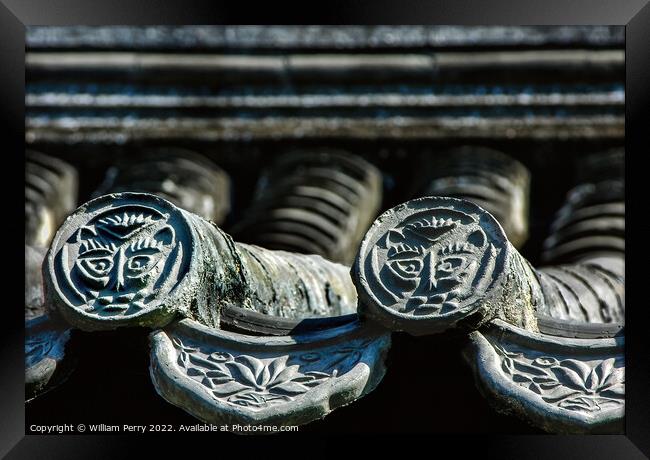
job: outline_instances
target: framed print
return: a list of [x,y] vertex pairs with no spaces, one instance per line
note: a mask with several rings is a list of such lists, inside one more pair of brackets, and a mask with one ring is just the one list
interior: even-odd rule
[[[25,211],[12,198],[21,185],[6,180],[7,207],[25,216],[25,316],[7,306],[2,452],[10,458],[88,457],[99,449],[109,458],[152,436],[170,443],[182,432],[227,445],[242,442],[268,449],[319,436],[334,448],[343,436],[399,436],[415,444],[432,439],[467,454],[492,449],[504,458],[584,456],[591,458],[642,458],[648,454],[647,339],[635,293],[643,294],[644,225],[627,223],[643,216],[642,146],[646,146],[648,7],[642,0],[615,7],[604,3],[456,3],[430,5],[423,2],[319,5],[303,16],[277,8],[169,3],[158,5],[62,1],[43,4],[3,0],[1,49],[6,157],[25,168]],[[5,262],[21,258],[17,244]],[[18,292],[9,281],[4,294]]]

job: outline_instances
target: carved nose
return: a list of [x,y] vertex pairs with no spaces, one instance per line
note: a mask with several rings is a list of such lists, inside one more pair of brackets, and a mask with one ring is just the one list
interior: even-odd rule
[[124,289],[125,285],[124,272],[124,261],[125,257],[124,254],[123,249],[120,249],[116,263],[117,276],[116,277],[116,291],[120,291],[120,290]]
[[435,275],[435,257],[430,253],[425,256],[423,271],[421,278],[425,284],[424,287],[428,290],[435,290],[438,282]]

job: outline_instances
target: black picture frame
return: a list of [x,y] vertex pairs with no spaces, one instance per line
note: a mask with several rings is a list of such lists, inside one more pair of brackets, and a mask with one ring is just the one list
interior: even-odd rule
[[[650,398],[647,391],[650,372],[648,335],[643,329],[644,260],[648,255],[643,234],[649,227],[641,222],[645,209],[644,182],[635,180],[635,174],[644,174],[642,159],[648,144],[647,116],[650,106],[650,7],[647,0],[636,0],[623,3],[604,0],[544,1],[529,0],[484,2],[464,0],[424,1],[306,2],[302,8],[278,3],[256,5],[241,1],[229,6],[217,2],[96,0],[0,0],[0,86],[2,106],[0,113],[5,151],[6,171],[3,202],[5,224],[3,228],[19,234],[23,211],[15,194],[22,177],[19,172],[24,150],[24,73],[25,29],[26,25],[44,25],[247,24],[350,24],[559,25],[626,25],[626,147],[627,217],[626,240],[633,245],[627,260],[628,305],[626,323],[626,435],[597,436],[479,436],[468,433],[463,438],[434,436],[407,439],[433,451],[453,452],[454,456],[494,454],[500,458],[550,458],[583,457],[593,459],[644,458],[650,454]],[[10,308],[21,302],[19,289],[7,288],[5,292],[4,331],[2,338],[3,377],[0,381],[0,454],[9,458],[114,458],[131,450],[133,445],[141,441],[136,435],[72,436],[24,436],[23,318],[20,308]],[[251,437],[233,439],[211,434],[192,437],[192,451],[207,445],[223,456],[220,442],[252,446]],[[268,451],[293,443],[295,438],[284,437],[265,437],[260,444]],[[8,244],[3,263],[10,267],[12,260],[22,260],[20,244]],[[315,450],[340,452],[336,438],[328,437],[321,445],[308,441]],[[148,447],[164,451],[173,443],[173,434],[165,437],[157,436]],[[10,269],[2,275],[7,287],[15,284],[7,279]],[[363,447],[373,444],[360,436],[358,444]],[[405,453],[412,448],[402,443]]]

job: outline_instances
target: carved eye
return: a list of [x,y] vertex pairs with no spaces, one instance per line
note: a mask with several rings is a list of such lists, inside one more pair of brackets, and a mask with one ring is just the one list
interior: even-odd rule
[[395,260],[390,262],[389,263],[395,272],[407,278],[411,278],[417,276],[420,272],[422,268],[422,260],[414,258],[412,259]]
[[133,275],[141,275],[146,273],[152,269],[156,264],[160,257],[160,254],[140,254],[129,258],[127,262],[127,267],[129,271],[133,272]]
[[443,259],[438,265],[437,270],[441,272],[453,273],[455,271],[463,265],[465,259],[461,257],[455,256],[457,257],[451,257]]
[[91,275],[99,277],[102,277],[108,274],[112,268],[113,264],[113,260],[109,257],[97,257],[93,258],[87,258],[80,261],[84,269]]

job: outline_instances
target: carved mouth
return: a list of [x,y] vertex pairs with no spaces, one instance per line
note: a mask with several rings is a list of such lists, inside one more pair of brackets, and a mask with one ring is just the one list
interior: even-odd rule
[[431,297],[415,296],[410,297],[403,311],[406,312],[411,312],[416,315],[443,314],[453,311],[459,308],[459,303],[449,292],[444,294],[438,294]]
[[97,301],[103,305],[107,305],[111,304],[115,301],[117,304],[128,303],[135,299],[137,295],[136,293],[128,293],[119,295],[112,296],[110,295],[106,296],[98,297]]
[[432,303],[424,303],[416,306],[412,308],[415,314],[424,314],[439,313],[442,308],[442,304]]
[[106,312],[120,312],[125,311],[129,308],[129,304],[123,304],[110,304],[102,306],[102,310]]
[[142,295],[139,293],[124,293],[126,294],[101,296],[97,298],[97,302],[99,305],[99,310],[110,313],[123,313],[133,307],[136,311],[141,310],[145,307],[141,301]]

